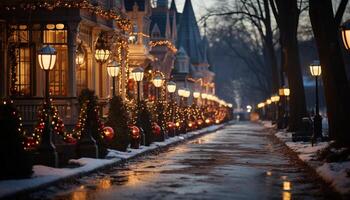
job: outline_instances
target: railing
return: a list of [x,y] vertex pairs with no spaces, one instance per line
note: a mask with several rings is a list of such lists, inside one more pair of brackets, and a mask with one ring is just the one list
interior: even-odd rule
[[[33,125],[37,122],[38,118],[38,113],[41,108],[43,104],[43,98],[31,98],[29,99],[15,99],[14,102],[22,117],[23,124],[26,126]],[[56,106],[59,115],[65,124],[71,124],[75,122],[76,121],[75,117],[74,112],[76,109],[77,104],[75,99],[73,98],[59,98],[61,99],[56,99],[53,101],[53,105]]]

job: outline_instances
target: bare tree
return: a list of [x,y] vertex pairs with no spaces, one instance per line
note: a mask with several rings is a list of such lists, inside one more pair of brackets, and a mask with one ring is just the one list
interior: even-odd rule
[[314,35],[316,42],[323,73],[322,76],[325,92],[328,116],[329,124],[329,132],[331,137],[336,140],[337,144],[340,146],[350,146],[350,119],[349,115],[350,111],[350,90],[349,83],[347,79],[346,71],[339,40],[340,35],[339,32],[339,28],[348,0],[341,0],[341,1],[334,15],[332,1],[327,1],[309,0],[309,13]]
[[288,80],[289,86],[291,90],[290,101],[289,131],[299,131],[302,127],[302,118],[306,116],[307,111],[306,110],[305,94],[304,90],[302,74],[299,55],[298,39],[297,38],[298,32],[299,18],[301,10],[302,0],[299,1],[295,0],[269,0],[270,4],[278,26],[280,35],[280,42],[282,57],[282,67],[286,73]]

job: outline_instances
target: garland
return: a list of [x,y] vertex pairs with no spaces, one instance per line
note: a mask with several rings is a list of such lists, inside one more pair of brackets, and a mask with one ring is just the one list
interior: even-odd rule
[[92,13],[107,19],[111,19],[115,20],[118,27],[124,31],[129,32],[132,30],[132,25],[131,21],[119,13],[123,12],[118,9],[114,9],[108,10],[101,6],[97,5],[93,5],[90,1],[86,0],[40,0],[29,2],[25,0],[19,0],[15,1],[11,0],[12,1],[8,0],[3,3],[1,3],[0,8],[4,6],[6,10],[11,11],[18,9],[29,10],[35,10],[39,8],[50,10],[50,11],[54,9],[61,8],[75,8],[84,9],[91,13]]
[[176,53],[177,52],[177,48],[175,47],[173,43],[167,40],[161,40],[157,41],[150,41],[149,44],[151,48],[158,46],[165,46],[170,49],[173,53]]

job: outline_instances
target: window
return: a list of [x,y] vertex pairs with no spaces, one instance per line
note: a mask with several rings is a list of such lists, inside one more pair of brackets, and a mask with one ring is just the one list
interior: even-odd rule
[[14,25],[10,27],[13,29],[13,33],[10,39],[10,42],[15,43],[16,43],[16,48],[15,52],[17,65],[16,66],[15,74],[16,80],[14,83],[14,85],[16,89],[16,94],[13,95],[26,96],[27,96],[31,94],[31,51],[29,41],[30,43],[29,32],[29,31],[26,25]]
[[16,76],[17,80],[15,84],[15,85],[20,96],[21,95],[30,95],[31,90],[30,89],[30,67],[31,63],[30,48],[26,47],[20,47],[18,50],[16,73]]
[[57,53],[57,58],[55,66],[50,72],[50,86],[51,94],[55,96],[67,96],[67,84],[68,62],[68,56],[67,35],[67,31],[63,24],[48,24],[43,32],[43,43],[48,44],[52,46],[56,49]]
[[[87,62],[83,63],[85,64],[80,65],[76,65],[76,74],[77,90],[77,95],[80,95],[81,91],[86,88],[87,88]],[[85,58],[86,60],[86,55]]]

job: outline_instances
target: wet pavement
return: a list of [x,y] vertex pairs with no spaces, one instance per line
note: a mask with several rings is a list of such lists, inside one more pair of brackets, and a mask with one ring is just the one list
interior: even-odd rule
[[120,166],[66,183],[57,185],[31,194],[25,199],[83,200],[134,199],[239,199],[334,199],[321,182],[310,175],[293,156],[288,155],[284,146],[274,140],[261,126],[249,122],[229,125],[223,129],[171,148],[156,155],[148,155]]

